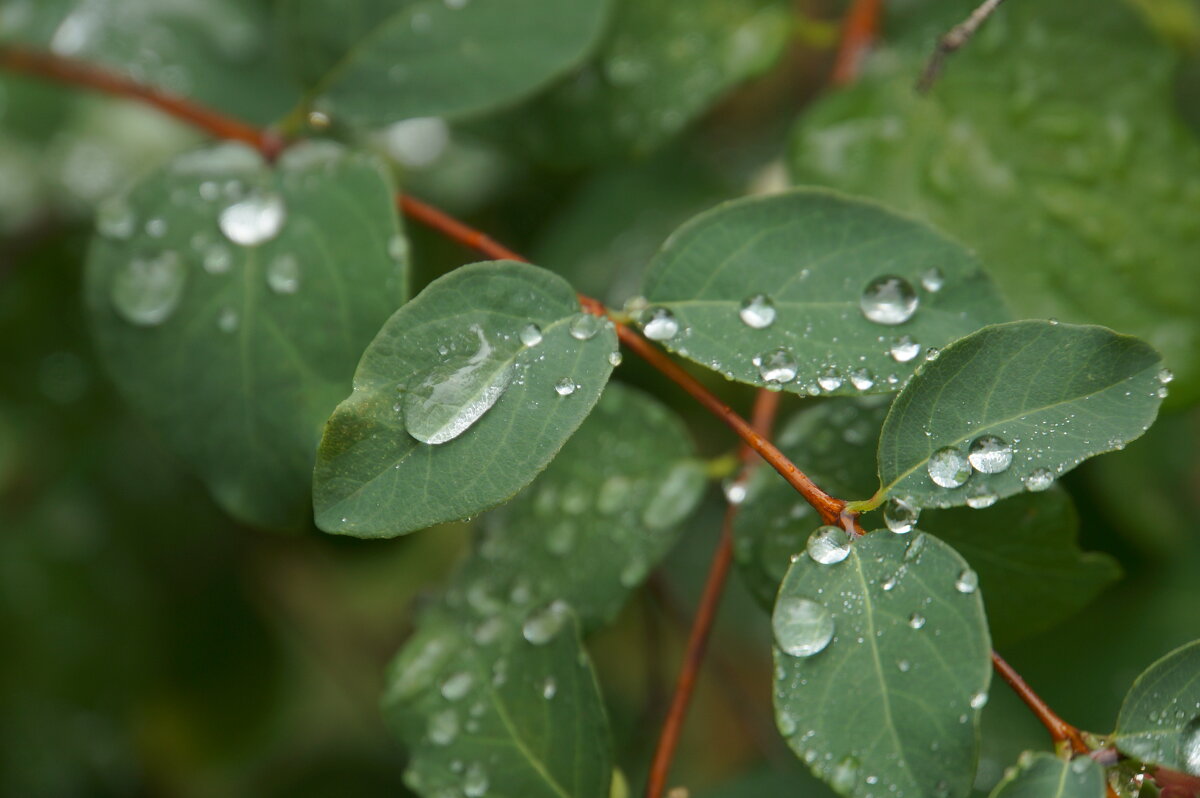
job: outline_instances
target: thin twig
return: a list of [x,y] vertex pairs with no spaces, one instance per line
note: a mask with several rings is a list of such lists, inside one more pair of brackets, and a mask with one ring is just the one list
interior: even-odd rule
[[843,18],[839,43],[829,81],[832,86],[843,86],[853,83],[860,73],[863,60],[879,35],[882,0],[854,0]]
[[1055,743],[1068,742],[1075,753],[1087,753],[1090,749],[1078,729],[1065,721],[1052,710],[1032,689],[1024,680],[997,652],[992,651],[992,660],[995,670],[1017,694],[1049,732]]
[[943,70],[945,60],[948,56],[966,45],[982,25],[999,7],[1003,0],[984,0],[965,20],[940,38],[917,83],[917,90],[921,93],[927,93]]

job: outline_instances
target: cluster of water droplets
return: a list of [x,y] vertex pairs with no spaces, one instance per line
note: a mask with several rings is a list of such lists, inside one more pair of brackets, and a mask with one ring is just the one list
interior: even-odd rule
[[[1006,472],[1014,463],[1014,445],[998,435],[986,434],[975,438],[965,452],[956,446],[943,447],[933,452],[926,465],[927,473],[932,482],[940,487],[951,489],[965,486],[975,474],[994,475]],[[1031,469],[1021,477],[1024,487],[1031,492],[1043,491],[1055,484],[1056,472],[1046,467],[1038,466]],[[995,503],[999,496],[984,483],[975,486],[970,490],[966,500],[968,506],[978,509],[988,507]]]

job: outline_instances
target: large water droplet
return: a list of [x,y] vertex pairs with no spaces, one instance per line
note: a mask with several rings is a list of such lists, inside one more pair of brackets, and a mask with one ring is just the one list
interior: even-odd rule
[[661,307],[655,307],[645,311],[642,324],[643,332],[647,338],[657,341],[668,340],[675,337],[679,331],[679,323],[672,313],[668,309]]
[[473,677],[469,672],[463,671],[455,674],[447,678],[441,685],[440,692],[445,699],[452,701],[456,701],[462,699],[470,691],[474,681]]
[[935,452],[930,458],[927,464],[927,470],[930,477],[935,484],[945,488],[956,488],[966,483],[972,472],[971,464],[958,450],[952,447],[945,447]]
[[975,439],[969,447],[968,460],[973,468],[981,473],[992,474],[1001,473],[1009,467],[1013,458],[1013,450],[1011,445],[1003,439],[994,435],[984,435]]
[[436,367],[413,389],[405,393],[403,404],[405,426],[410,435],[426,444],[442,444],[461,435],[495,404],[509,384],[512,369],[490,343],[478,325],[473,325],[469,328],[478,338],[478,350],[464,363],[458,366],[453,362]]
[[893,533],[904,534],[911,532],[918,522],[920,512],[918,508],[903,499],[897,497],[888,500],[884,507],[883,514],[885,524]]
[[519,338],[522,344],[527,347],[531,347],[536,346],[542,342],[543,338],[543,334],[540,328],[537,324],[531,323],[523,327],[519,334]]
[[1037,468],[1024,477],[1023,482],[1027,490],[1034,492],[1039,492],[1049,489],[1053,484],[1055,480],[1055,476],[1053,472],[1046,468]]
[[903,363],[911,361],[919,355],[922,346],[914,340],[909,335],[904,335],[894,341],[889,351],[892,358],[897,362]]
[[867,319],[878,324],[897,325],[908,321],[916,311],[918,304],[918,295],[910,283],[902,277],[891,275],[884,275],[873,280],[865,287],[860,299],[860,305],[862,312]]
[[739,310],[739,316],[743,323],[754,329],[762,329],[770,326],[776,318],[776,310],[771,299],[764,294],[756,294],[744,299]]
[[776,644],[786,653],[795,657],[807,657],[815,655],[827,647],[834,634],[834,621],[830,612],[820,604],[804,598],[784,597],[777,601],[772,619],[772,623]]
[[129,322],[143,326],[154,326],[163,323],[174,311],[181,301],[186,280],[186,271],[182,261],[174,252],[166,252],[156,258],[131,260],[119,267],[114,274],[110,288],[110,297],[116,311]]
[[810,557],[817,563],[826,565],[842,562],[849,555],[851,546],[849,536],[846,531],[838,527],[830,525],[825,525],[816,529],[808,539],[806,549]]
[[219,216],[219,227],[228,239],[234,243],[244,246],[257,246],[273,239],[279,234],[286,220],[286,208],[281,197],[273,193],[258,193],[231,205],[224,209]]
[[758,367],[760,375],[766,383],[777,385],[790,382],[796,378],[798,368],[796,360],[791,351],[785,348],[780,348],[754,358],[753,363]]
[[955,581],[954,586],[957,591],[964,594],[970,594],[975,592],[978,588],[979,580],[977,573],[973,570],[969,568],[960,572]]
[[568,326],[569,333],[573,338],[583,341],[589,340],[595,336],[601,329],[603,322],[599,317],[590,313],[583,312],[576,315],[572,320]]
[[568,617],[569,608],[567,604],[560,600],[556,600],[546,607],[535,612],[526,619],[522,627],[522,635],[530,643],[536,645],[546,644],[554,638],[564,625]]
[[266,268],[266,281],[273,292],[280,294],[294,294],[298,291],[300,284],[300,265],[298,260],[293,254],[285,253],[274,257]]

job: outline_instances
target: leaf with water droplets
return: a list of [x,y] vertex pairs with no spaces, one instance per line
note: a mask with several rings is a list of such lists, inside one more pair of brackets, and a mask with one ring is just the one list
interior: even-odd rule
[[286,0],[281,11],[295,72],[309,89],[309,104],[329,116],[363,125],[380,125],[418,117],[462,115],[510,104],[567,72],[584,58],[601,33],[607,1],[601,0],[424,0],[384,4],[370,0]]
[[968,565],[952,548],[928,534],[895,535],[883,529],[855,540],[845,560],[825,565],[802,554],[790,568],[780,588],[774,618],[776,645],[775,707],[777,724],[792,750],[839,793],[850,796],[878,795],[880,784],[899,794],[960,798],[970,792],[977,753],[979,716],[991,679],[990,642],[979,591],[962,592],[954,585]]
[[1086,754],[1067,760],[1046,752],[1027,752],[1022,753],[1015,767],[1009,769],[990,794],[989,798],[1102,798],[1105,794],[1105,772],[1102,766]]
[[[892,353],[905,336],[925,349],[942,346],[986,324],[1007,319],[1006,311],[972,254],[925,225],[866,202],[823,191],[797,191],[733,201],[693,218],[668,239],[649,267],[643,292],[654,309],[671,314],[677,330],[658,339],[669,349],[738,381],[804,394],[847,395],[894,392],[922,360]],[[936,292],[921,287],[921,276],[934,267],[944,276]],[[770,305],[774,314],[755,312],[748,322],[745,307]]]
[[[313,492],[318,526],[327,531],[366,537],[389,537],[475,514],[510,499],[546,466],[593,408],[613,369],[608,357],[618,344],[609,323],[584,341],[569,332],[580,311],[574,291],[560,277],[532,265],[501,261],[468,265],[435,281],[389,319],[363,355],[354,378],[354,391],[330,417],[318,453]],[[530,324],[538,326],[541,337],[534,343],[527,331]],[[572,390],[561,390],[565,379]]]
[[472,636],[469,617],[440,606],[423,616],[420,627],[391,664],[383,701],[385,718],[408,748],[409,760],[404,781],[421,795],[518,796],[533,798],[608,798],[612,767],[612,752],[607,719],[590,661],[580,641],[578,623],[567,609],[555,634],[536,644],[520,635],[520,620],[509,607],[492,616],[498,625],[496,635],[482,645]]
[[1200,640],[1179,647],[1154,663],[1135,680],[1121,707],[1113,740],[1121,752],[1149,764],[1158,765],[1195,776],[1200,776]]
[[[979,495],[998,498],[1048,488],[1056,478],[1091,456],[1120,448],[1140,435],[1152,424],[1161,403],[1160,355],[1144,342],[1100,327],[1060,324],[1044,321],[1023,321],[987,327],[948,346],[935,361],[926,363],[895,399],[883,427],[878,453],[880,488],[871,505],[893,495],[920,506],[948,507],[966,504]],[[971,462],[982,442],[1002,448],[1003,457],[992,447],[987,461]]]
[[[245,521],[268,526],[297,526],[310,516],[312,466],[321,424],[348,389],[354,363],[378,328],[406,297],[407,263],[390,257],[387,243],[400,235],[391,182],[377,161],[328,144],[298,145],[270,169],[253,151],[235,144],[187,153],[141,181],[119,202],[120,214],[107,213],[93,243],[86,274],[86,299],[99,352],[120,389],[207,483],[222,507]],[[287,291],[280,291],[279,262],[289,263]]]
[[1139,20],[1134,5],[1113,0],[1066,0],[1053,3],[1005,3],[925,96],[912,88],[935,39],[962,19],[967,10],[955,3],[914,3],[890,16],[887,43],[850,90],[829,93],[805,110],[791,149],[795,179],[874,197],[920,216],[975,248],[1019,316],[1102,324],[1138,335],[1159,349],[1179,377],[1174,400],[1181,406],[1200,395],[1200,279],[1195,279],[1195,253],[1200,247],[1200,144],[1174,107],[1172,86],[1179,55]]

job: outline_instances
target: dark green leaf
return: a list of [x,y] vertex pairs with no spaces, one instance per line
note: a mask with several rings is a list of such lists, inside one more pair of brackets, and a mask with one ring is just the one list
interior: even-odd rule
[[[731,201],[693,219],[672,235],[650,265],[643,290],[652,307],[641,318],[648,334],[676,352],[736,380],[761,386],[772,380],[793,393],[849,395],[894,391],[922,359],[915,349],[892,348],[910,340],[922,354],[1008,315],[971,253],[921,223],[894,214],[874,204],[823,191],[794,191],[782,194]],[[877,279],[895,277],[898,303],[865,304],[868,289]],[[673,336],[652,326],[656,308],[672,313],[679,329]],[[759,294],[774,307],[753,317],[741,308]],[[887,324],[868,320],[868,310]]]
[[607,0],[450,0],[285,0],[281,9],[297,72],[310,88],[309,101],[328,115],[366,125],[379,125],[413,117],[463,114],[510,104],[564,73],[584,58],[600,34],[606,12]]
[[955,55],[929,97],[916,94],[912,85],[936,38],[967,15],[969,3],[920,3],[916,21],[900,19],[889,28],[888,43],[856,87],[827,96],[807,113],[794,141],[792,162],[796,179],[876,197],[921,216],[975,247],[1020,315],[1099,323],[1139,335],[1163,352],[1168,365],[1177,371],[1183,402],[1200,394],[1200,280],[1195,279],[1195,253],[1200,246],[1200,216],[1193,211],[1200,195],[1200,146],[1174,110],[1171,83],[1177,56],[1148,32],[1127,3],[1116,0],[1073,0],[1064,3],[1006,3],[962,53]]
[[793,563],[781,587],[773,617],[776,642],[775,706],[777,724],[795,753],[839,793],[852,796],[876,795],[878,782],[901,794],[958,797],[970,793],[978,747],[979,711],[986,699],[991,673],[989,636],[978,589],[962,590],[969,566],[948,546],[929,534],[896,535],[884,530],[857,539],[842,562],[821,565],[804,553]]
[[[391,317],[364,353],[354,378],[354,390],[329,419],[318,454],[314,488],[317,524],[326,531],[369,537],[388,537],[475,514],[509,499],[541,472],[592,409],[611,373],[610,355],[617,349],[612,324],[581,313],[573,289],[558,276],[529,264],[501,261],[467,265],[437,280]],[[586,334],[572,325],[588,324]]]
[[1098,327],[1024,321],[989,327],[952,344],[936,360],[924,366],[897,397],[884,424],[879,446],[880,489],[874,502],[892,494],[922,507],[980,504],[1017,493],[1048,488],[1058,476],[1093,455],[1119,448],[1142,434],[1153,421],[1165,392],[1159,354],[1142,341]]
[[391,257],[401,239],[389,180],[375,160],[316,144],[294,148],[272,171],[249,149],[231,145],[184,155],[101,208],[86,277],[87,304],[100,353],[122,391],[205,480],[220,503],[239,518],[262,525],[291,526],[308,517],[312,465],[321,424],[347,390],[354,363],[379,326],[405,297],[407,264]]
[[[607,719],[589,659],[580,641],[577,623],[569,609],[557,606],[553,609],[538,610],[523,624],[510,607],[472,628],[464,617],[440,610],[427,614],[420,629],[391,664],[384,700],[384,714],[406,744],[411,758],[405,776],[408,785],[424,796],[471,795],[504,798],[608,798],[613,761]],[[550,616],[556,626],[531,632],[529,624]]]
[[1200,641],[1195,641],[1175,650],[1153,664],[1136,679],[1122,705],[1113,739],[1121,752],[1147,763],[1161,766],[1200,777]]
[[1105,793],[1105,780],[1104,769],[1097,762],[1087,755],[1078,756],[1068,761],[1049,753],[1025,751],[1020,757],[1016,767],[1009,769],[990,794],[990,798],[1101,798]]

